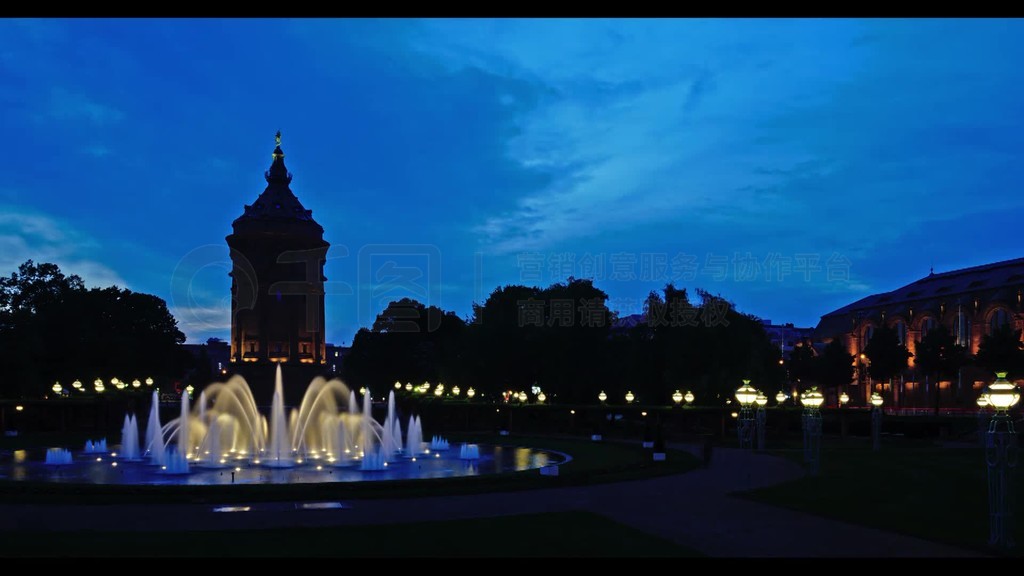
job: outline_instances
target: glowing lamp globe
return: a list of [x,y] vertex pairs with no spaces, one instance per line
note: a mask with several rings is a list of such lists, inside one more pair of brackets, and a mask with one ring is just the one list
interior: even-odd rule
[[689,404],[693,402],[695,398],[692,392],[688,391],[684,396],[684,400]]
[[459,395],[461,391],[460,387],[456,385],[456,386],[453,387],[451,391],[453,395],[457,396]]
[[546,397],[545,393],[541,392],[537,395],[537,400],[539,403],[543,403],[546,401]]
[[671,397],[674,403],[678,405],[682,402],[683,398],[683,397],[682,393],[678,390],[676,390],[672,395]]
[[758,394],[758,391],[750,385],[750,380],[743,380],[743,385],[736,391],[735,395],[742,407],[747,407],[754,403]]
[[406,391],[412,391],[413,386],[412,385],[411,383],[406,383],[405,388]]
[[125,382],[121,381],[116,381],[115,386],[118,390],[122,390],[126,388],[127,384]]
[[809,391],[804,393],[801,397],[801,402],[806,408],[813,409],[820,407],[824,400],[823,395],[815,388],[813,388]]
[[870,400],[871,404],[876,407],[881,407],[884,401],[883,397],[879,393],[875,392],[871,394]]
[[435,396],[437,396],[439,397],[443,395],[443,388],[439,387],[437,387],[434,392]]
[[60,382],[54,382],[56,383],[52,386],[52,390],[57,394],[60,394],[62,390],[62,386],[58,383]]
[[147,377],[145,380],[145,384],[148,386],[152,386],[154,382],[154,381],[151,377]]
[[194,387],[190,384],[185,388],[186,391],[189,395],[190,396],[192,395],[194,391]]
[[631,403],[634,401],[635,397],[631,391],[627,391],[626,396],[625,394],[625,399],[627,403]]
[[394,388],[397,390],[401,389],[402,385],[400,382],[396,381],[394,384]]
[[75,380],[72,384],[72,386],[76,389],[82,389],[82,385],[83,386],[80,380]]
[[142,384],[140,380],[138,379],[134,379],[131,384],[133,388],[140,388]]
[[1004,412],[1018,403],[1020,396],[1019,390],[1016,385],[1006,380],[1007,373],[1001,372],[997,374],[997,379],[987,387],[984,394],[987,398],[989,403],[998,412]]
[[839,400],[840,404],[843,405],[847,404],[849,402],[849,398],[848,393],[844,392],[840,395]]
[[607,400],[607,395],[603,390],[599,392],[598,397],[599,401],[603,403]]
[[777,403],[782,404],[788,398],[786,394],[781,391],[776,394],[775,398],[777,402]]
[[518,398],[521,402],[525,402],[528,400],[527,393],[524,391],[520,391],[518,394]]
[[976,400],[977,405],[981,408],[984,408],[989,406],[989,402],[987,397],[983,394]]
[[763,393],[759,392],[758,393],[755,399],[756,404],[760,407],[766,406],[768,399]]
[[468,398],[472,399],[476,394],[476,392],[471,386],[467,391],[466,393]]

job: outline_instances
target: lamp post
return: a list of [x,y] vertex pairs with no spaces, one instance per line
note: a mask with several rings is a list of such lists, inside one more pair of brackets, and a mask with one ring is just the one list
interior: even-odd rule
[[607,395],[603,390],[599,392],[598,397],[599,402],[603,404],[607,401]]
[[880,437],[882,417],[882,406],[884,401],[882,396],[878,392],[873,392],[869,400],[873,406],[871,416],[872,446],[875,451],[880,450]]
[[683,401],[683,394],[678,390],[677,390],[672,394],[671,398],[674,404],[677,406]]
[[820,446],[822,427],[821,417],[819,409],[825,398],[814,386],[811,390],[801,395],[800,399],[805,409],[802,417],[804,444],[804,461],[812,475],[816,475],[820,468]]
[[978,414],[978,432],[979,444],[984,448],[986,444],[986,438],[987,424],[986,409],[989,405],[988,399],[984,393],[975,401],[979,407]]
[[688,392],[684,395],[684,399],[687,404],[688,405],[692,405],[695,399],[695,397],[692,392],[693,391],[686,391]]
[[752,448],[752,429],[754,422],[751,406],[754,404],[758,394],[757,390],[750,385],[750,380],[743,380],[743,385],[734,393],[741,406],[737,429],[740,448]]
[[763,451],[765,447],[766,423],[766,412],[765,407],[768,401],[767,397],[759,391],[755,399],[757,407],[756,413],[757,451]]
[[984,395],[995,411],[990,421],[987,433],[985,452],[988,472],[990,521],[990,532],[989,545],[999,548],[1011,548],[1014,544],[1012,533],[1011,480],[1010,473],[1017,464],[1017,438],[1013,420],[1008,414],[1008,410],[1019,402],[1020,397],[1019,390],[1013,383],[1006,380],[1006,372],[999,372],[996,380],[985,389]]

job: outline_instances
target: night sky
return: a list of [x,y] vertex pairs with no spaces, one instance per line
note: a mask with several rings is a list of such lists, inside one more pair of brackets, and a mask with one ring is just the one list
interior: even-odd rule
[[639,313],[642,297],[668,282],[721,294],[747,314],[812,327],[821,315],[868,294],[889,290],[935,272],[1022,256],[1016,236],[1021,207],[1024,139],[1024,22],[1013,20],[671,20],[301,20],[78,20],[0,20],[0,124],[4,141],[0,185],[0,274],[7,276],[25,259],[54,262],[94,286],[118,285],[164,297],[191,342],[229,335],[230,317],[227,236],[233,220],[261,193],[278,129],[295,194],[323,227],[328,241],[327,341],[344,344],[390,300],[407,295],[465,316],[497,286],[514,282],[547,286],[570,275],[593,278],[621,314]]

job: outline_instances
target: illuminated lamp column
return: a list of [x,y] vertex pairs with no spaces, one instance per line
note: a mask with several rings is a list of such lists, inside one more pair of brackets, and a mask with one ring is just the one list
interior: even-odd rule
[[802,422],[804,445],[804,461],[808,468],[810,474],[817,475],[820,469],[820,446],[822,430],[822,423],[819,408],[825,399],[815,386],[800,396],[800,400],[804,407],[804,411],[802,415]]
[[765,407],[768,401],[768,397],[759,391],[755,399],[757,407],[756,411],[757,451],[764,451],[765,447],[766,425],[766,412]]
[[995,412],[989,423],[985,452],[988,472],[990,526],[989,545],[1003,550],[1014,547],[1012,515],[1012,497],[1011,472],[1017,466],[1018,451],[1018,441],[1013,420],[1008,413],[1009,409],[1018,403],[1020,397],[1018,387],[1005,379],[1006,372],[999,372],[996,380],[986,388],[984,394]]
[[753,448],[752,438],[754,423],[754,416],[751,409],[755,402],[758,394],[757,390],[750,385],[750,380],[743,380],[742,386],[736,390],[735,395],[741,406],[737,429],[740,448]]

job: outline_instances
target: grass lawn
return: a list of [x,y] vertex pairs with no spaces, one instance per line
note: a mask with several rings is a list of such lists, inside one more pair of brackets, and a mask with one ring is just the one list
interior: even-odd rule
[[[821,449],[821,474],[815,477],[807,476],[789,483],[737,494],[742,497],[845,521],[969,548],[988,551],[989,526],[987,469],[983,449],[971,444],[941,446],[934,442],[883,437],[880,451],[871,450],[870,440],[863,438],[838,439],[825,437]],[[1021,543],[1024,533],[1020,528],[1024,487],[1019,473],[1014,473],[1012,485],[1015,499],[1013,528],[1016,541]],[[802,452],[797,440],[772,452],[802,462]]]
[[[563,452],[572,456],[572,461],[560,466],[558,476],[542,476],[537,469],[513,473],[468,477],[406,480],[285,485],[249,484],[245,485],[191,486],[64,484],[24,481],[0,482],[0,501],[97,504],[107,503],[186,502],[203,502],[215,499],[219,502],[335,498],[389,498],[418,497],[567,486],[627,480],[688,471],[696,468],[700,462],[688,452],[669,450],[665,462],[653,462],[650,449],[643,449],[639,443],[595,442],[583,438],[480,435],[453,435],[448,439],[453,443],[467,441],[489,444],[520,445]],[[40,446],[59,445],[53,438],[46,438]],[[40,441],[25,436],[26,444]]]
[[701,557],[700,553],[619,523],[593,512],[571,511],[463,520],[384,525],[228,531],[112,532],[0,533],[0,555],[7,557],[81,557],[85,556],[186,557],[341,557],[345,558],[400,557]]

